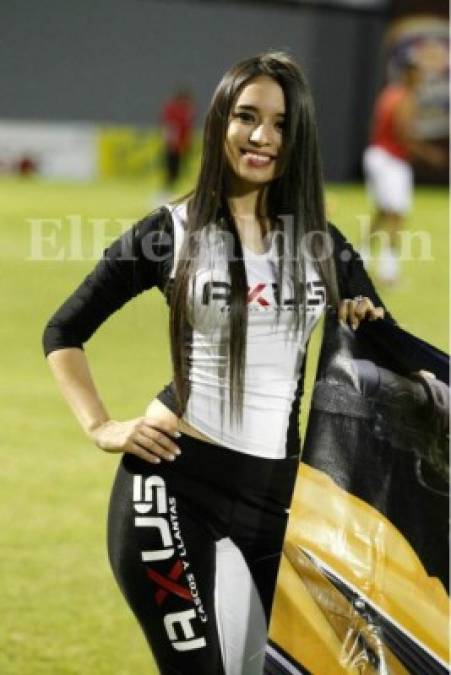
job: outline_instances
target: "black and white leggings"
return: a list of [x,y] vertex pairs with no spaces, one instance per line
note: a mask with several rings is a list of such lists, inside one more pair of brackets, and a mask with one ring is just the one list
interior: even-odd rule
[[290,502],[299,460],[298,456],[277,460],[257,458],[183,435],[178,441],[182,453],[175,461],[152,465],[131,455],[124,455],[118,470],[111,497],[108,528],[108,543],[110,560],[118,584],[141,625],[162,675],[261,675],[271,608]]

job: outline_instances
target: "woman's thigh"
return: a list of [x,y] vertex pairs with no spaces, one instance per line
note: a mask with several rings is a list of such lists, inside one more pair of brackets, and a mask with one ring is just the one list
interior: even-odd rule
[[150,645],[162,675],[223,675],[224,671],[218,634],[215,604],[215,570],[216,549],[214,537],[178,495],[174,483],[174,472],[168,471],[165,464],[142,471],[132,471],[121,462],[111,496],[108,523],[108,549],[113,572],[127,601],[138,620]]

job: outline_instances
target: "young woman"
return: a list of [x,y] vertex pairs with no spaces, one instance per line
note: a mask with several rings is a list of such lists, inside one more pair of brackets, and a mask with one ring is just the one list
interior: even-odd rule
[[[262,671],[267,630],[290,500],[299,460],[298,412],[305,353],[310,334],[327,303],[338,308],[338,317],[356,328],[361,320],[383,318],[384,309],[356,254],[338,231],[325,223],[322,182],[313,107],[306,81],[297,64],[286,53],[268,52],[238,63],[225,74],[214,94],[206,122],[201,166],[196,188],[185,200],[152,213],[109,247],[95,269],[50,320],[44,335],[45,351],[58,383],[84,430],[101,450],[123,454],[112,494],[109,518],[109,555],[118,583],[140,623],[163,675],[259,675]],[[149,406],[145,415],[124,422],[111,419],[96,390],[81,346],[105,319],[133,296],[157,285],[170,304],[170,327],[174,380]]]

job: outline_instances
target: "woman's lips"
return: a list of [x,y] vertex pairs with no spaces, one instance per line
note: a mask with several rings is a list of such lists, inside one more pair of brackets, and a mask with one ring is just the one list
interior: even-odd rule
[[269,155],[261,154],[247,151],[243,151],[243,155],[245,160],[248,165],[255,167],[265,167],[269,165],[274,159],[274,157]]

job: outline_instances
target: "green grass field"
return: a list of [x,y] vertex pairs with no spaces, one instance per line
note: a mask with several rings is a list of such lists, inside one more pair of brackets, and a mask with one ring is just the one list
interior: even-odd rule
[[[40,347],[42,329],[51,313],[95,263],[91,260],[67,260],[69,248],[69,216],[80,215],[82,226],[82,249],[86,257],[92,253],[92,219],[107,219],[106,230],[112,237],[121,227],[117,219],[137,219],[148,211],[150,195],[147,183],[106,182],[93,184],[62,184],[1,179],[1,248],[3,371],[1,387],[3,420],[2,447],[2,504],[0,523],[3,541],[0,572],[2,629],[0,639],[0,675],[138,675],[155,673],[146,645],[113,580],[106,557],[105,524],[109,492],[118,458],[101,453],[85,438],[58,395]],[[156,290],[136,299],[106,323],[86,347],[97,383],[112,416],[121,419],[137,416],[170,376],[166,307]],[[410,227],[431,233],[433,260],[405,262],[400,287],[381,291],[384,300],[403,327],[447,351],[448,345],[448,194],[442,189],[418,188]],[[354,242],[358,231],[358,217],[369,209],[361,186],[331,186],[328,192],[330,217]],[[55,240],[42,243],[45,260],[33,260],[30,219],[57,219],[46,224],[46,235],[55,234]],[[49,260],[61,248],[66,259]],[[311,390],[312,364],[306,391]]]

